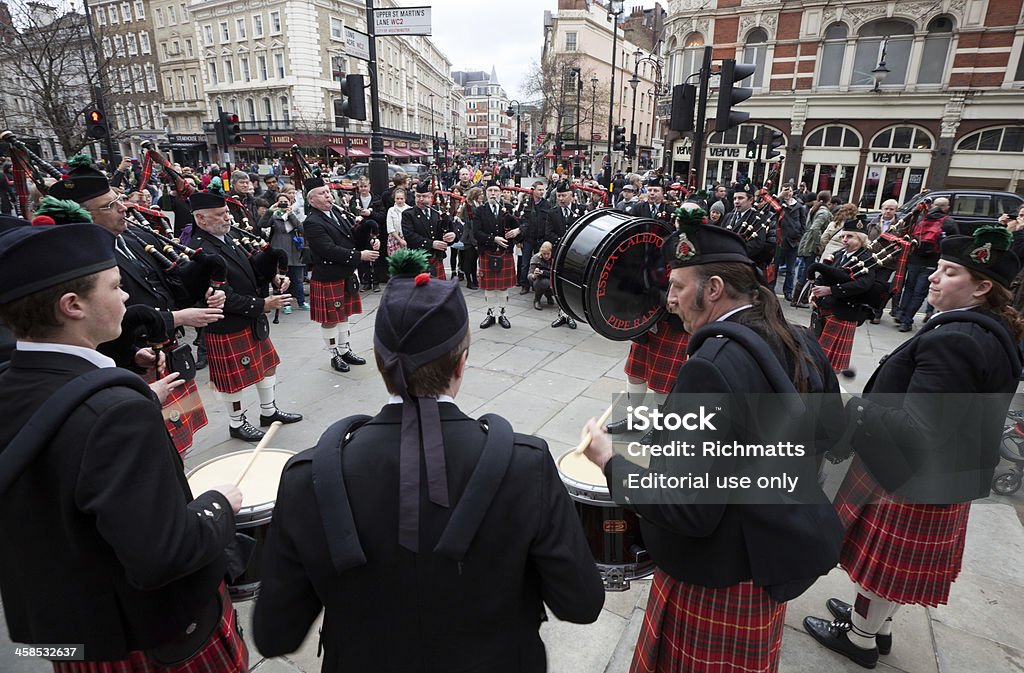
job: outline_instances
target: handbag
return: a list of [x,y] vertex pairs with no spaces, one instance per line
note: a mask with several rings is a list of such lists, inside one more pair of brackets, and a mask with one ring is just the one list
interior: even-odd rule
[[252,326],[253,334],[256,340],[261,341],[266,340],[270,334],[270,324],[266,314],[264,313],[258,316]]
[[172,349],[168,354],[168,360],[167,364],[169,372],[177,372],[179,375],[179,380],[187,382],[193,380],[196,375],[196,364],[189,344],[182,344]]

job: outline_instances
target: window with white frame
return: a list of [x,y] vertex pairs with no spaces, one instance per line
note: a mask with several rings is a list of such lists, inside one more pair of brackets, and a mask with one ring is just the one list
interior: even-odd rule
[[222,62],[223,62],[223,72],[226,82],[226,83],[230,84],[234,82],[234,77],[233,64],[231,58],[224,58]]
[[265,119],[269,122],[273,120],[273,112],[271,100],[269,97],[263,97],[263,105],[264,109]]
[[942,84],[944,80],[947,62],[951,48],[954,26],[953,20],[945,16],[940,16],[930,21],[927,27],[927,34],[925,38],[922,58],[917,80],[917,84]]
[[121,9],[121,16],[124,23],[130,23],[132,20],[132,16],[131,5],[126,2],[120,5]]
[[220,39],[221,43],[225,43],[230,41],[230,36],[228,23],[227,21],[223,21],[219,23],[219,29]]
[[174,100],[175,98],[175,92],[172,79],[169,75],[165,79],[165,97]]
[[257,69],[260,81],[266,81],[268,78],[267,59],[265,55],[257,55]]
[[565,51],[577,51],[577,42],[578,36],[577,32],[567,32],[565,36]]
[[344,38],[344,23],[342,20],[335,17],[330,17],[330,34],[332,39],[343,40]]
[[284,79],[285,75],[285,70],[283,54],[277,52],[274,56],[274,66],[276,73],[276,77]]
[[103,56],[108,59],[113,57],[113,52],[111,48],[111,41],[109,37],[103,37],[101,43],[101,47]]
[[160,44],[162,55],[164,60],[168,60],[170,58],[168,48],[167,42],[163,42]]
[[142,54],[147,54],[147,55],[151,53],[151,46],[150,37],[147,31],[142,31],[139,35],[140,46]]
[[275,10],[277,11],[270,12],[270,28],[271,34],[279,34],[282,28],[281,23],[281,14],[279,10]]
[[145,90],[145,85],[142,67],[136,63],[131,66],[132,78],[132,87],[135,91],[140,93]]
[[263,18],[262,14],[255,14],[252,18],[253,28],[253,32],[254,38],[260,38],[264,36]]
[[218,84],[219,82],[216,63],[213,61],[208,61],[208,72],[210,80],[212,84]]
[[884,64],[887,72],[881,86],[900,86],[906,83],[914,30],[910,23],[895,19],[885,19],[869,23],[862,27],[858,35],[855,53],[851,86],[874,86],[875,80],[874,71]]
[[1024,126],[1008,126],[999,128],[981,130],[966,136],[957,145],[957,151],[976,151],[1018,153],[1024,152]]
[[848,29],[844,23],[836,23],[829,27],[825,32],[821,48],[819,63],[818,86],[825,87],[839,86],[845,56],[848,34]]
[[170,4],[167,8],[168,25],[176,25],[177,21],[176,11],[174,6]]
[[187,56],[191,57],[194,55],[193,48],[193,44],[191,39],[185,39],[186,52]]
[[203,27],[204,43],[207,46],[212,46],[214,42],[213,37],[213,29],[211,25],[206,25]]
[[245,106],[247,121],[256,121],[255,104],[253,99],[249,98],[245,100]]
[[176,39],[172,40],[170,50],[171,55],[176,56],[180,55],[180,42]]
[[282,112],[282,118],[287,124],[290,120],[290,113],[289,100],[287,96],[281,96],[279,100],[281,106]]
[[770,70],[767,66],[767,47],[768,35],[764,29],[758,28],[751,31],[747,37],[743,54],[743,63],[755,64],[755,71],[750,80],[750,86],[756,89],[765,86],[766,76],[770,74]]
[[98,26],[105,26],[107,22],[106,19],[106,12],[102,10],[97,11],[96,15],[97,19]]
[[237,39],[241,40],[246,39],[246,21],[244,17],[242,18],[236,18],[236,33]]
[[243,81],[248,82],[251,80],[251,76],[249,58],[245,56],[240,58],[240,76]]
[[114,35],[114,50],[115,56],[123,58],[125,55],[124,43],[122,35]]
[[138,55],[138,47],[136,35],[130,32],[126,37],[128,54],[131,56],[135,56]]
[[187,98],[185,82],[184,76],[178,74],[177,78],[180,95],[182,100],[186,100]]
[[151,63],[147,63],[144,67],[148,90],[154,92],[157,90],[157,84],[155,68]]
[[154,12],[155,19],[155,23],[157,28],[163,28],[165,24],[164,23],[164,13],[162,8],[156,8]]
[[145,20],[146,16],[145,10],[145,6],[143,0],[135,0],[134,4],[135,16],[136,20]]
[[195,75],[190,75],[190,82],[192,90],[194,100],[199,100],[199,92],[198,77]]
[[183,22],[189,21],[189,13],[188,8],[186,3],[180,3],[180,15]]
[[112,5],[107,8],[109,20],[110,23],[115,25],[119,23],[119,17],[117,9],[115,6]]

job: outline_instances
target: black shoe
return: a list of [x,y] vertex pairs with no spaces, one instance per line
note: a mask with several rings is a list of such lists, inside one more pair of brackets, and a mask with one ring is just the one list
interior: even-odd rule
[[877,646],[870,649],[864,649],[856,646],[849,640],[848,633],[852,627],[851,622],[838,620],[830,622],[820,618],[808,616],[803,621],[804,628],[813,638],[826,647],[845,656],[854,662],[866,668],[872,669],[876,667],[879,654]]
[[467,283],[467,289],[470,290],[479,290],[479,287],[477,283]]
[[881,320],[880,318],[875,317],[870,320],[870,324],[875,325],[876,325],[880,324]]
[[259,442],[264,437],[265,433],[248,422],[243,415],[243,422],[241,426],[237,427],[229,427],[230,437],[240,439],[249,442]]
[[360,288],[362,292],[366,292],[370,291],[371,286],[368,284],[362,284]]
[[[837,598],[829,598],[826,602],[826,606],[835,619],[842,621],[851,621],[851,605]],[[876,634],[875,638],[878,649],[880,655],[887,655],[891,652],[892,646],[892,633],[884,635],[882,634]]]
[[526,287],[522,287],[524,288],[521,288],[519,294],[522,295],[528,294],[530,291],[530,289]]
[[372,292],[377,293],[381,291],[379,284],[375,283],[372,286]]
[[342,355],[335,353],[331,359],[331,366],[334,370],[342,373],[346,373],[350,371],[350,365],[343,359]]
[[204,353],[198,356],[195,363],[195,367],[197,371],[207,368],[208,364],[208,360],[206,354]]
[[913,330],[912,325],[908,324],[900,324],[898,331],[902,333],[909,332]]
[[479,324],[480,329],[486,329],[494,325],[496,320],[491,309],[488,309],[486,316],[483,321]]
[[612,422],[606,425],[606,431],[610,434],[622,434],[629,431],[629,430],[626,418],[621,420]]
[[510,329],[511,326],[509,321],[503,309],[497,319],[498,325],[505,329]]
[[273,423],[278,421],[284,424],[289,424],[298,422],[304,419],[301,414],[286,412],[276,409],[273,415],[266,416],[261,413],[260,418],[260,426],[265,427],[270,425]]
[[569,329],[573,330],[577,329],[577,325],[575,321],[572,317],[566,317],[566,322]]
[[543,310],[542,306],[539,299],[535,299],[533,303],[534,308],[537,310]]
[[342,354],[341,357],[344,361],[346,363],[350,365],[365,365],[367,361],[363,358],[354,354],[355,353],[350,350]]
[[561,326],[567,324],[567,317],[564,315],[559,315],[551,324],[551,328],[556,328]]
[[465,276],[463,272],[461,271],[459,271],[457,275],[459,281],[461,281],[465,279]]
[[641,444],[646,445],[650,445],[653,443],[655,436],[655,431],[653,427],[645,433],[639,440]]
[[550,305],[554,305],[555,302],[553,296],[549,294],[548,296],[547,294],[547,303],[550,307]]

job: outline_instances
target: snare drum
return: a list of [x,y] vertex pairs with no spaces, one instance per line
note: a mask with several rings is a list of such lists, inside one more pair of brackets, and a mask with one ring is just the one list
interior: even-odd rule
[[[259,590],[261,553],[274,510],[279,482],[286,463],[296,453],[281,449],[263,449],[238,486],[243,496],[242,509],[235,515],[236,529],[256,539],[256,548],[246,569],[229,587],[232,600],[237,602],[255,598]],[[206,461],[189,472],[187,476],[192,493],[202,493],[216,486],[233,483],[252,456],[252,450],[229,453]]]
[[630,589],[630,581],[651,575],[654,571],[654,565],[644,547],[636,514],[616,505],[612,500],[602,471],[581,453],[571,450],[561,456],[558,462],[559,474],[578,512],[585,535],[607,591],[624,591]]

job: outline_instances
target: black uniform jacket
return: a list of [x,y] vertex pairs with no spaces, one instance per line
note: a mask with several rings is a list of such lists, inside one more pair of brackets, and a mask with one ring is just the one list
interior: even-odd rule
[[520,220],[520,227],[524,232],[524,239],[532,241],[535,251],[546,239],[546,231],[548,214],[553,206],[546,197],[535,202],[532,196],[528,196],[526,205],[523,211],[523,215]]
[[550,208],[547,214],[544,240],[552,243],[553,247],[557,247],[562,238],[568,230],[583,213],[576,208],[578,207],[574,204],[569,206],[569,218],[564,216],[562,207],[556,205]]
[[[156,309],[164,320],[168,334],[173,334],[174,330],[172,311],[177,307],[175,293],[170,280],[151,254],[145,251],[144,247],[130,235],[122,235],[123,240],[136,259],[129,259],[118,249],[115,254],[121,277],[121,287],[129,296],[126,305],[145,305]],[[139,237],[148,238],[147,234],[140,232]]]
[[[643,538],[651,557],[662,570],[678,580],[709,587],[726,587],[748,580],[770,591],[777,600],[805,589],[817,576],[825,574],[837,563],[843,530],[832,506],[818,489],[818,504],[632,504],[640,517]],[[672,394],[703,393],[772,393],[774,389],[758,363],[745,347],[727,338],[708,338],[695,349],[681,368]],[[809,354],[817,373],[812,392],[830,394],[823,404],[831,405],[830,417],[841,425],[842,415],[838,382],[816,339],[806,329],[797,329],[804,351]],[[618,454],[607,463],[605,472],[614,495],[617,480],[630,473],[647,472]],[[749,436],[737,436],[730,441],[755,444],[769,441],[764,434],[752,430]],[[661,468],[652,458],[652,471]],[[728,319],[739,322],[739,313]],[[783,364],[783,355],[775,356]],[[830,437],[822,438],[827,446]],[[824,430],[814,433],[820,437]]]
[[398,546],[398,471],[402,405],[389,405],[352,435],[342,452],[343,478],[366,564],[336,573],[329,551],[312,481],[311,450],[291,460],[282,477],[274,517],[263,555],[263,582],[253,618],[256,647],[267,657],[296,651],[323,607],[324,672],[375,671],[384,673],[473,671],[477,673],[538,672],[546,669],[544,647],[538,633],[546,604],[559,619],[579,623],[594,622],[603,606],[604,592],[577,516],[543,439],[516,434],[511,463],[476,534],[460,562],[433,552],[478,463],[487,436],[477,420],[467,417],[453,403],[439,403],[451,510],[430,504],[424,483],[421,486],[419,554]]
[[[742,234],[746,241],[746,254],[762,268],[766,267],[775,257],[777,234],[776,228],[777,219],[773,214],[770,218],[767,228],[762,226],[757,229],[756,235],[751,236],[749,232]],[[739,234],[746,224],[750,224],[755,227],[760,226],[752,221],[757,217],[765,217],[756,209],[752,207],[745,211],[731,210],[720,222],[720,226]]]
[[201,247],[209,252],[219,254],[225,261],[227,282],[223,288],[226,298],[223,309],[224,317],[203,328],[212,334],[230,334],[246,329],[250,329],[255,320],[264,312],[265,303],[251,262],[231,231],[225,237],[223,241],[196,226],[193,234],[192,247]]
[[[864,306],[868,294],[875,282],[876,268],[872,267],[868,272],[840,283],[824,283],[831,287],[833,293],[817,300],[822,308],[829,310],[840,320],[855,322],[862,322],[866,314]],[[847,254],[844,250],[837,251],[831,265],[837,267],[851,265],[858,259],[867,264],[871,261],[870,249],[862,248],[851,254]]]
[[432,256],[443,258],[446,252],[442,250],[435,250],[432,243],[437,240],[442,240],[442,236],[447,232],[438,212],[433,207],[425,210],[415,206],[404,211],[401,218],[402,232],[410,249],[418,249],[426,251]]
[[332,209],[336,222],[321,210],[311,209],[303,223],[307,244],[311,251],[314,263],[312,278],[319,282],[327,282],[343,280],[351,276],[361,261],[361,251],[357,249],[351,219],[341,209],[336,206]]
[[[166,431],[158,403],[128,388],[116,387],[99,391],[70,416],[50,443],[6,493],[0,494],[0,526],[5,534],[0,550],[0,588],[11,640],[27,643],[83,643],[88,660],[111,660],[125,657],[129,650],[147,649],[181,635],[215,593],[225,573],[224,548],[234,536],[234,519],[227,501],[220,493],[206,492],[193,501],[181,463]],[[6,420],[0,427],[0,453],[5,449],[30,416],[63,384],[96,367],[80,357],[59,353],[15,351],[9,370],[0,376],[0,412]]]
[[1006,411],[1017,388],[1022,363],[1016,343],[999,318],[977,307],[969,312],[990,316],[1001,326],[994,331],[965,320],[960,310],[938,313],[914,336],[884,358],[865,386],[865,397],[848,402],[847,411],[852,423],[863,421],[853,439],[853,447],[883,486],[895,476],[899,486],[890,490],[911,500],[939,504],[963,502],[988,495],[995,466],[1000,462],[998,449]]
[[507,231],[514,229],[517,227],[504,203],[498,202],[498,216],[496,220],[489,202],[485,202],[480,206],[475,208],[472,223],[474,236],[479,250],[489,252],[493,254],[504,253],[511,254],[514,241],[508,241],[509,248],[501,248],[494,240],[495,236],[505,237]]
[[630,214],[635,217],[645,217],[667,221],[670,219],[673,210],[667,203],[663,202],[657,206],[652,202],[639,202],[630,209]]

